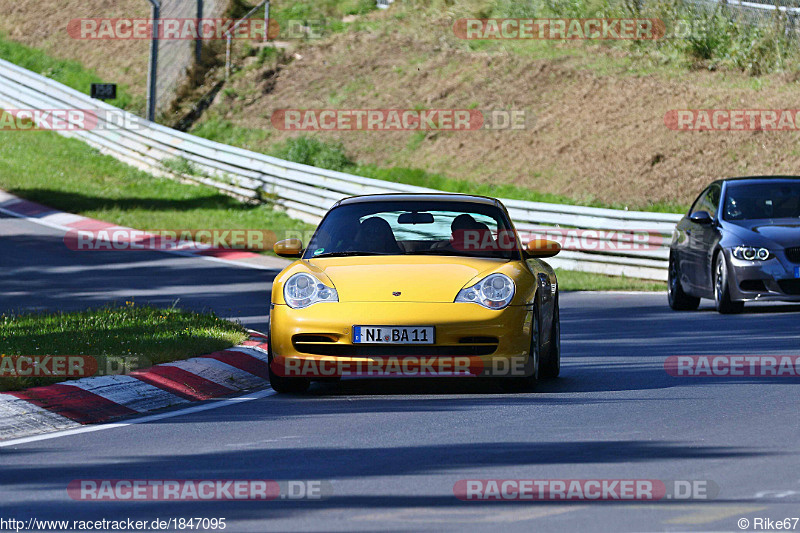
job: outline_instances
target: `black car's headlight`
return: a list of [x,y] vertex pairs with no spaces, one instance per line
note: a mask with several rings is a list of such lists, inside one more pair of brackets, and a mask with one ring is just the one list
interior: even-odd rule
[[771,252],[766,248],[760,247],[760,248],[748,246],[738,246],[732,251],[734,258],[750,261],[763,261],[769,259],[771,256]]
[[515,284],[511,278],[503,274],[495,274],[487,276],[473,286],[460,290],[454,302],[476,303],[490,309],[502,309],[508,306],[513,298],[515,291]]
[[288,306],[295,309],[305,308],[320,302],[338,302],[338,294],[336,289],[329,287],[312,275],[304,273],[299,273],[290,277],[283,286],[284,298]]

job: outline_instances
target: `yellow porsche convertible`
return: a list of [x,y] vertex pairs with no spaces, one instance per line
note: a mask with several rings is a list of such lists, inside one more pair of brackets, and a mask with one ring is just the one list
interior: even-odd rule
[[501,377],[516,387],[530,388],[541,378],[556,378],[560,370],[560,329],[557,278],[552,268],[540,259],[556,255],[561,247],[553,241],[534,240],[523,247],[505,207],[496,199],[456,194],[386,194],[347,198],[336,203],[324,217],[306,248],[298,239],[279,241],[273,249],[279,256],[299,258],[275,277],[272,290],[269,342],[270,381],[275,392],[304,392],[312,381],[336,379],[345,376],[462,376]]

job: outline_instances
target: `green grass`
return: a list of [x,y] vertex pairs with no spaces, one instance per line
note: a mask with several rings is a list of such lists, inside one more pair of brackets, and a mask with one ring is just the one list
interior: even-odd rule
[[[122,369],[129,371],[161,363],[184,359],[225,349],[243,342],[249,336],[242,326],[219,318],[212,314],[204,314],[171,308],[167,309],[135,305],[131,301],[122,306],[110,306],[78,312],[41,314],[0,314],[0,355],[91,355],[97,362],[98,374],[117,373]],[[0,378],[0,390],[16,390],[64,381],[66,377],[32,377],[13,376]]]
[[[91,83],[106,83],[97,73],[83,67],[80,62],[54,58],[39,50],[9,40],[0,33],[0,58],[64,84],[85,94],[91,94]],[[144,110],[145,102],[130,95],[125,86],[118,86],[117,99],[106,101],[110,104],[140,114]]]
[[624,277],[617,277],[585,272],[571,271],[560,269],[556,269],[557,276],[560,290],[565,291],[666,291],[667,287],[666,282],[661,282]]
[[2,131],[0,135],[3,156],[0,160],[0,188],[22,197],[62,210],[139,229],[257,229],[272,230],[279,235],[286,230],[307,230],[309,225],[291,218],[268,204],[251,205],[245,204],[210,187],[183,183],[150,175],[100,153],[78,140],[64,138],[53,132],[22,132]]

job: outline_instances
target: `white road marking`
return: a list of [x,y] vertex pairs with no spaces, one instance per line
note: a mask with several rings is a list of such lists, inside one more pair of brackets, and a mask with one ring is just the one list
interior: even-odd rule
[[[148,251],[165,253],[215,262],[222,264],[247,268],[261,270],[280,270],[279,266],[268,266],[227,259],[195,254],[190,252],[174,250],[150,250]],[[36,218],[22,215],[11,210],[0,207],[0,212],[15,218],[20,219],[36,224],[65,232],[77,229],[68,227]]]
[[272,389],[266,389],[238,397],[208,400],[198,405],[174,411],[136,418],[123,422],[85,426],[74,429],[0,442],[0,448],[13,446],[79,434],[124,427],[132,425],[146,423],[218,408],[272,396],[276,394]]

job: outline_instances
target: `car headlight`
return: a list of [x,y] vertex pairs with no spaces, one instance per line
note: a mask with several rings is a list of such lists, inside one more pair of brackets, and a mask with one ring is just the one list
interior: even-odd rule
[[513,298],[515,291],[515,285],[512,279],[503,274],[491,274],[472,286],[461,290],[456,297],[455,302],[459,302],[476,303],[490,309],[502,309],[508,306]]
[[303,273],[299,273],[290,277],[284,285],[284,298],[288,306],[295,309],[305,308],[319,302],[338,302],[338,294],[336,289],[329,287],[310,274]]
[[733,256],[739,259],[750,261],[754,261],[756,260],[763,261],[769,259],[771,255],[770,251],[765,248],[759,248],[747,246],[738,246],[733,249]]

